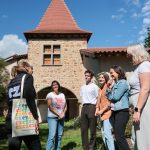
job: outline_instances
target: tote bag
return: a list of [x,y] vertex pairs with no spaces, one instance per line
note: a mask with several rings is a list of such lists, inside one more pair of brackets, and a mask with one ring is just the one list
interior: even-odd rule
[[33,116],[28,106],[27,107],[26,99],[23,98],[23,94],[24,84],[25,76],[26,76],[25,74],[22,78],[21,87],[21,97],[17,99],[13,99],[12,116],[12,137],[17,137],[21,136],[32,135],[37,134],[35,129],[35,125],[36,121]]

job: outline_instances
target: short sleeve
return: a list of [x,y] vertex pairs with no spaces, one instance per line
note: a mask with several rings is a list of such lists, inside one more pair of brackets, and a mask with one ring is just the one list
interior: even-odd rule
[[138,73],[141,74],[139,73],[150,72],[150,62],[146,61],[147,62],[143,62],[142,65],[141,63],[138,69]]
[[82,91],[82,86],[80,89],[80,97],[82,97],[83,96]]
[[99,89],[99,88],[96,84],[95,87],[96,97],[98,97]]
[[51,100],[52,96],[52,93],[48,93],[46,97],[46,100],[50,98]]
[[64,99],[65,100],[66,100],[65,96],[62,92],[62,95]]

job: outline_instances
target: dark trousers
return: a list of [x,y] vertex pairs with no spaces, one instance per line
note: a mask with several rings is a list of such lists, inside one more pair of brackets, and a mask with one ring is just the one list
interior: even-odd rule
[[129,148],[128,144],[126,140],[125,133],[126,126],[128,122],[129,118],[129,111],[125,110],[121,110],[119,111],[114,111],[112,114],[111,119],[114,130],[115,137],[116,141],[117,147],[119,150],[129,150]]
[[9,150],[20,150],[21,148],[21,144],[23,140],[29,150],[42,150],[41,144],[40,143],[39,136],[37,135],[24,136],[20,137],[13,137],[13,139],[11,134],[9,134],[8,137],[8,144]]
[[[96,138],[96,124],[95,109],[96,111],[95,105],[90,104],[87,104],[83,105],[81,113],[81,131],[82,141],[82,145],[84,150],[94,150]],[[90,130],[90,141],[89,143],[88,136],[88,127]]]

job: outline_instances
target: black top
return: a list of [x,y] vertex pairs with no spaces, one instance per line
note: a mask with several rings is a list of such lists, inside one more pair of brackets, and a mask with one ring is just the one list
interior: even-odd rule
[[9,109],[8,113],[11,118],[12,106],[12,100],[16,98],[20,98],[21,90],[21,83],[23,75],[27,74],[26,75],[24,83],[23,96],[24,99],[25,97],[28,106],[30,110],[33,115],[34,119],[38,120],[37,108],[35,102],[36,94],[35,89],[33,85],[33,76],[22,71],[23,72],[19,72],[15,78],[11,80],[8,86],[7,93],[8,107]]

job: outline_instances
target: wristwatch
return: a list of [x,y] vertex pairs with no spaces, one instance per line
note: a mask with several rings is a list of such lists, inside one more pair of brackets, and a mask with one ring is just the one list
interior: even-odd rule
[[134,110],[136,112],[140,112],[140,109],[137,107],[135,107]]

